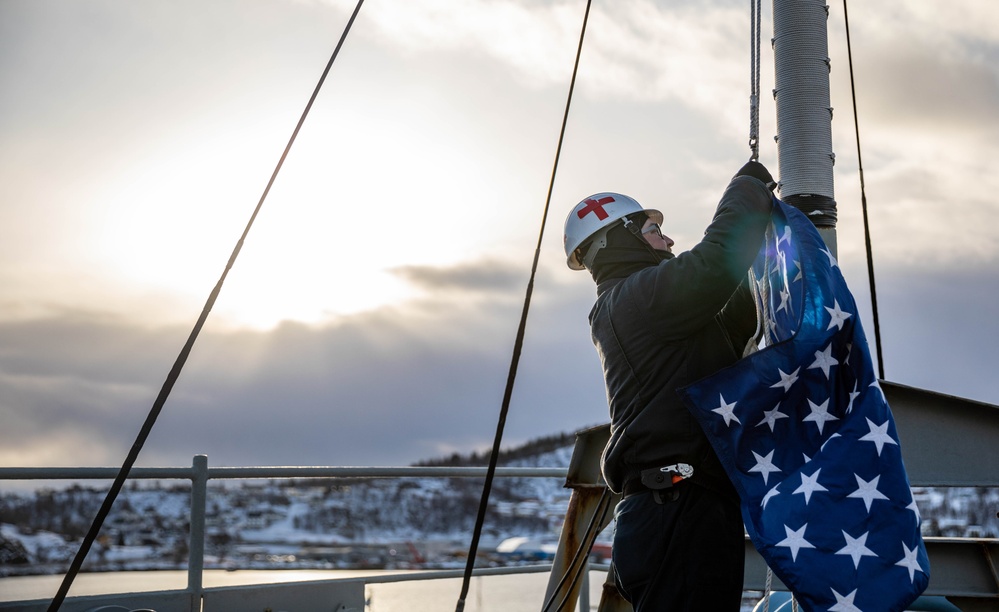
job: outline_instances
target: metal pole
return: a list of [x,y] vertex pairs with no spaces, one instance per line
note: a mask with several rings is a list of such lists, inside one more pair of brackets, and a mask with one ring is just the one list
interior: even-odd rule
[[193,459],[192,472],[189,555],[188,568],[188,590],[191,595],[191,612],[200,612],[203,587],[204,553],[208,470],[208,460],[207,455],[195,455]]
[[774,95],[776,104],[777,132],[776,138],[780,176],[780,195],[783,200],[805,212],[816,226],[832,252],[836,253],[835,233],[836,213],[833,184],[833,165],[835,157],[832,148],[831,128],[832,108],[830,104],[829,81],[830,63],[827,32],[828,8],[824,0],[773,0],[775,83]]

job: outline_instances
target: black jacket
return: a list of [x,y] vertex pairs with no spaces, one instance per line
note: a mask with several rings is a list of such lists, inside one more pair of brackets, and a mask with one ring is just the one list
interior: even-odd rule
[[738,360],[756,328],[756,308],[747,284],[748,271],[762,243],[771,210],[771,194],[762,182],[750,177],[737,177],[731,181],[701,242],[692,249],[657,265],[650,265],[623,278],[611,278],[597,284],[597,300],[590,313],[591,336],[602,362],[611,417],[611,435],[602,457],[603,476],[613,492],[622,492],[625,482],[637,478],[641,469],[681,462],[695,466],[693,482],[735,493],[703,432],[677,393],[677,389],[714,373]]

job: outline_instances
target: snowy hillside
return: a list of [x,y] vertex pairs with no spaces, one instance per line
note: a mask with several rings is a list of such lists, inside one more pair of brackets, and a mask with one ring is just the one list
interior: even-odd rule
[[[266,567],[447,566],[459,562],[470,541],[483,485],[482,478],[354,479],[210,484],[207,506],[206,565],[230,567]],[[187,538],[190,489],[185,486],[134,481],[122,490],[85,567],[92,570],[185,567],[188,550]],[[0,575],[64,571],[107,491],[74,486],[66,490],[0,495]],[[506,538],[518,536],[549,544],[557,539],[570,494],[558,478],[496,478],[494,482],[479,549],[488,553]],[[517,457],[507,453],[502,465],[518,467],[567,467],[573,447],[565,444],[539,454]],[[453,458],[431,463],[462,464],[482,458]]]
[[[206,567],[236,568],[421,567],[462,567],[469,545],[483,485],[482,478],[341,479],[294,481],[289,480],[217,482],[209,486],[206,522]],[[85,565],[85,570],[176,569],[187,567],[190,489],[186,484],[133,481],[123,489]],[[60,491],[44,490],[31,494],[0,493],[0,576],[65,572],[107,491],[75,485]],[[560,478],[496,478],[493,485],[479,549],[486,562],[505,563],[548,556],[558,536],[570,495]],[[926,535],[999,537],[995,507],[999,505],[999,489],[952,488],[914,490]],[[572,454],[572,435],[546,438],[502,454],[499,465],[519,467],[567,467]],[[485,456],[454,456],[423,465],[486,465]],[[606,542],[610,536],[609,528],[599,538]]]

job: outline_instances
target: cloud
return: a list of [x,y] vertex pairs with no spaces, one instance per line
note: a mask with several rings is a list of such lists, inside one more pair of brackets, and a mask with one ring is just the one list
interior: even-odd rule
[[458,292],[464,295],[475,294],[506,296],[516,293],[516,289],[522,285],[526,287],[527,271],[516,269],[510,265],[495,261],[476,261],[443,268],[435,266],[400,266],[390,271],[420,289],[433,292],[440,291]]
[[[456,282],[479,287],[479,278],[469,266],[455,270],[420,270],[424,278],[447,279],[448,291],[431,293],[420,303],[359,314],[321,327],[287,323],[269,331],[205,329],[160,416],[140,459],[140,465],[187,465],[194,454],[207,453],[213,465],[268,464],[392,465],[490,447],[503,395],[520,308],[519,300],[488,300],[466,308],[455,297]],[[2,460],[7,464],[117,464],[125,457],[188,330],[178,326],[151,329],[120,319],[109,320],[73,312],[35,320],[0,324],[0,407]],[[605,419],[602,383],[584,319],[591,286],[544,289],[533,311],[505,439],[508,446],[541,435],[589,426]],[[492,261],[500,286],[515,274]],[[496,298],[496,284],[485,283],[486,295]]]
[[[612,10],[594,5],[589,17],[578,85],[590,97],[635,101],[679,101],[690,108],[709,113],[730,106],[720,102],[727,91],[748,82],[749,59],[746,50],[749,34],[749,17],[744,7],[724,2],[698,3],[696,7],[645,1],[614,5]],[[511,69],[528,87],[567,86],[583,20],[583,4],[562,1],[532,2],[525,0],[482,0],[462,3],[459,11],[455,3],[444,0],[415,3],[402,0],[387,0],[361,9],[360,28],[373,26],[380,43],[424,59],[440,52],[477,53]],[[354,5],[347,0],[338,0],[332,3],[343,10]]]

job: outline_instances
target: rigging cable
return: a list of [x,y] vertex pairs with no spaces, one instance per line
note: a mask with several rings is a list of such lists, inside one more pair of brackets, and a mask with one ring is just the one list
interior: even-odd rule
[[546,222],[549,210],[562,147],[588,19],[592,0],[587,0],[571,79],[565,107],[547,195],[543,211],[541,225],[519,325],[515,341],[512,358],[489,463],[486,475],[464,573],[462,587],[456,606],[456,612],[463,612],[468,591],[491,488],[494,477],[501,444],[526,328],[526,322],[532,296]]
[[60,608],[72,584],[110,511],[112,506],[154,425],[177,379],[210,312],[254,222],[330,70],[364,1],[358,0],[357,4],[278,162],[260,198],[217,283],[211,292],[193,329],[170,371],[155,401],[109,491],[48,609],[49,612],[55,612]]
[[750,37],[751,65],[750,126],[749,145],[751,149],[751,161],[759,161],[759,115],[760,93],[760,72],[761,68],[760,59],[761,0],[750,0],[751,8],[751,33]]
[[879,377],[880,381],[885,379],[877,301],[870,232],[868,217],[867,204],[861,153],[859,125],[852,58],[852,50],[847,5],[847,0],[843,0],[844,19],[849,67],[851,90],[857,148],[858,165],[861,194],[861,199],[868,272],[872,305],[872,311]]

